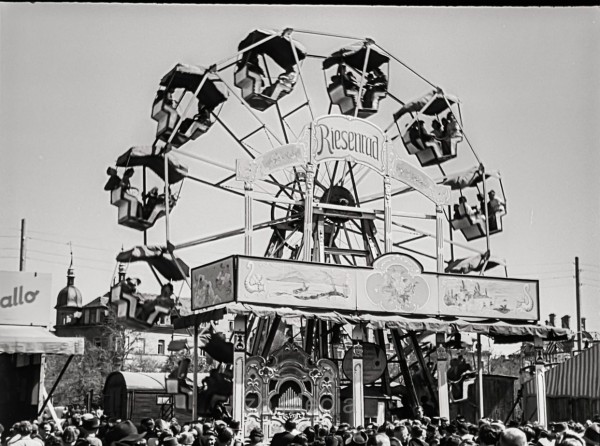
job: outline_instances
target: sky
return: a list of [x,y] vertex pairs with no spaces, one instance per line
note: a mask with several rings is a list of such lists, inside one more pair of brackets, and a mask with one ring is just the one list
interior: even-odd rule
[[[422,77],[396,63],[390,65],[390,89],[404,100],[415,99],[432,88],[423,78],[460,99],[464,131],[486,169],[501,171],[508,213],[504,219],[504,231],[491,237],[492,254],[506,260],[509,277],[540,280],[541,321],[554,311],[558,319],[568,313],[575,324],[575,257],[580,257],[581,307],[589,329],[600,331],[600,125],[600,10],[596,7],[556,8],[444,8],[438,7],[116,4],[0,3],[0,13],[0,270],[18,270],[20,220],[27,219],[27,270],[53,274],[53,296],[64,286],[72,248],[77,285],[86,302],[106,292],[114,275],[118,251],[142,244],[141,233],[117,225],[116,209],[103,189],[107,168],[131,146],[152,144],[156,124],[149,115],[160,78],[179,62],[206,67],[235,56],[238,44],[252,29],[295,29],[293,36],[313,54],[325,56],[355,40],[336,37],[370,38]],[[171,219],[170,236],[176,244],[243,226],[243,200],[187,180]],[[242,153],[217,130],[189,144],[185,150],[233,167]],[[177,252],[191,268],[244,250],[242,237]],[[327,112],[328,99],[319,60],[306,61],[306,83],[315,107]],[[231,95],[219,115],[240,133],[253,127],[253,120]],[[180,156],[194,176],[213,180],[230,172]],[[476,165],[473,153],[463,143],[457,159],[443,166],[449,174]],[[149,272],[140,264],[131,264],[148,292],[159,292]],[[165,230],[163,220],[148,232],[149,245],[164,243]],[[395,200],[395,208],[421,211],[419,202]],[[261,254],[267,240],[260,234],[254,242],[256,256]],[[380,113],[393,113],[399,106],[388,98]],[[265,151],[266,139],[256,138],[256,151]],[[269,215],[261,208],[255,221]],[[265,113],[267,125],[278,125]],[[482,240],[472,245],[483,250]],[[440,171],[428,169],[433,178]],[[435,263],[424,265],[433,272]]]

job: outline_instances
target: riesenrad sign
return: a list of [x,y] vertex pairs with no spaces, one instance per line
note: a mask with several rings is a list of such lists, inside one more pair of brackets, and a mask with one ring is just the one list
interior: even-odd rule
[[313,159],[316,163],[326,160],[346,160],[350,159],[358,163],[369,166],[383,174],[385,166],[385,135],[378,127],[366,120],[342,115],[331,115],[318,118],[312,125],[312,135],[311,148]]

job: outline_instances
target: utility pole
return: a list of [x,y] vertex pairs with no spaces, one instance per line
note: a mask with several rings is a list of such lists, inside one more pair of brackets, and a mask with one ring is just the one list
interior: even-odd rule
[[582,351],[582,343],[581,313],[580,290],[580,277],[579,258],[575,256],[575,268],[576,290],[576,307],[577,329],[577,343],[578,351]]
[[19,271],[25,271],[26,265],[26,220],[22,218],[21,223],[21,229],[20,248],[20,252]]

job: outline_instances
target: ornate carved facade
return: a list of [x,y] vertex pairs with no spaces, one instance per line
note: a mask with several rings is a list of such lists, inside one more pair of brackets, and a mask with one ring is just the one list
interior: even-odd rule
[[286,419],[293,418],[297,423],[298,429],[302,430],[307,426],[317,423],[329,426],[338,423],[339,387],[337,366],[330,360],[324,358],[314,362],[310,356],[294,343],[288,342],[265,359],[259,356],[250,357],[246,362],[245,411],[247,431],[260,426],[268,437],[281,430]]

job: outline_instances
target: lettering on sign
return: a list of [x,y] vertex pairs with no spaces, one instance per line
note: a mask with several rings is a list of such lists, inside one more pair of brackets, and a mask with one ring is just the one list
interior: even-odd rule
[[38,295],[40,290],[30,291],[24,292],[23,286],[18,287],[14,287],[12,294],[9,294],[0,298],[0,308],[10,308],[16,306],[33,303]]
[[385,137],[382,131],[370,122],[362,119],[335,115],[319,118],[313,123],[312,132],[312,149],[316,163],[326,159],[343,159],[350,160],[371,166],[383,175],[385,163]]

